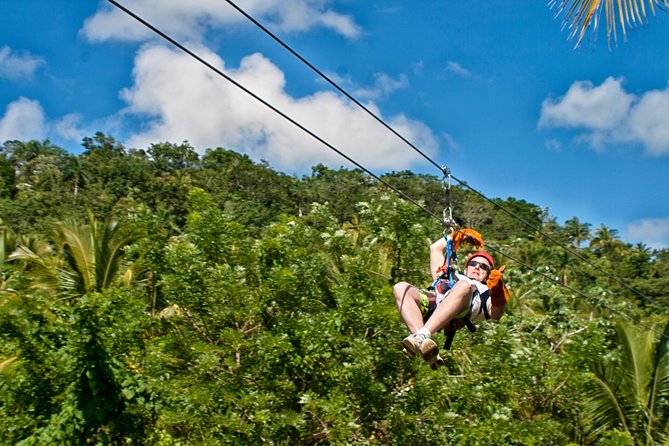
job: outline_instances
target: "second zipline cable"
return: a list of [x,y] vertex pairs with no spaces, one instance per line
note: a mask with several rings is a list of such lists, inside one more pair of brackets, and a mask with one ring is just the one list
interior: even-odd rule
[[[120,4],[115,0],[106,0],[145,26],[164,39],[213,71],[297,127],[338,154],[357,167],[408,201],[420,208],[436,220],[442,222],[441,218],[421,204],[398,189],[391,185],[320,137],[286,114],[245,87],[229,76],[206,61],[183,45],[152,25],[129,9]],[[609,310],[652,331],[657,331],[643,324],[638,320],[603,304],[599,300],[589,296],[579,290],[567,287],[572,291]],[[494,251],[513,260],[547,279],[561,286],[560,282],[532,267],[512,257],[489,245],[488,246]],[[442,170],[440,166],[426,156],[391,128],[394,133]],[[453,178],[487,200],[492,201],[453,176]],[[367,110],[372,116],[373,113]]]
[[113,5],[127,14],[176,47],[184,52],[240,89],[247,94],[303,131],[316,140],[335,152],[342,157],[396,193],[403,198],[417,206],[433,217],[439,220],[439,217],[431,211],[411,197],[393,186],[338,149],[292,118],[250,90],[222,71],[217,68],[189,49],[130,10],[115,0],[107,0]]
[[[444,166],[441,166],[433,160],[415,145],[377,115],[369,109],[301,55],[278,37],[248,13],[231,0],[224,0],[242,15],[302,62],[342,94],[354,103],[424,158],[430,163],[439,169],[443,174],[447,173]],[[527,227],[563,249],[568,253],[601,272],[614,281],[647,302],[650,299],[624,281],[616,277],[609,274],[584,256],[558,241],[556,238],[546,233],[525,219],[518,216],[514,213],[470,186],[465,181],[461,180],[454,176],[450,176],[454,180],[477,195],[494,206],[522,223]]]

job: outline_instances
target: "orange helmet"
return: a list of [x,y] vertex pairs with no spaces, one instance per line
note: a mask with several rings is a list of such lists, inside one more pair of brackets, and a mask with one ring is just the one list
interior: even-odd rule
[[486,259],[490,263],[491,267],[491,269],[494,269],[494,262],[492,256],[486,252],[482,251],[477,251],[479,252],[475,252],[468,257],[466,263],[465,262],[465,267],[468,265],[472,258],[477,257],[482,257]]

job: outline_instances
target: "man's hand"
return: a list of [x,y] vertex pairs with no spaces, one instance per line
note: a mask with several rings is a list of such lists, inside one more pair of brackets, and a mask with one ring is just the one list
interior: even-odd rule
[[487,280],[487,285],[490,290],[492,302],[493,305],[497,306],[506,304],[508,302],[510,295],[508,290],[504,284],[502,275],[507,265],[503,265],[501,268],[492,270]]
[[455,232],[453,236],[454,248],[457,251],[459,247],[462,242],[467,242],[479,248],[483,246],[484,242],[482,236],[477,232],[472,229],[465,228]]

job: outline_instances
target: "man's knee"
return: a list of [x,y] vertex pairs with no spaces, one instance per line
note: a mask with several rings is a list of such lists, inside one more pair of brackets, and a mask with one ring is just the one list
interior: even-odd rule
[[449,294],[470,298],[473,296],[473,291],[474,287],[465,280],[461,280],[456,282],[452,288]]
[[393,294],[397,302],[401,302],[403,300],[408,296],[409,296],[409,292],[413,286],[407,282],[399,282],[394,285],[393,290]]

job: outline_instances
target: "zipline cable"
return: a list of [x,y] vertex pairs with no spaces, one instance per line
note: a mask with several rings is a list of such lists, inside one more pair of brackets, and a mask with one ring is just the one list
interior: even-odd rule
[[630,322],[632,322],[638,326],[642,327],[663,337],[663,333],[655,328],[634,317],[628,315],[622,311],[616,309],[606,305],[600,299],[590,296],[579,290],[562,282],[516,258],[510,256],[499,249],[486,242],[486,247],[491,250],[511,260],[541,276],[551,282],[583,297],[587,300],[599,306],[608,310],[609,312],[614,313]]
[[467,183],[460,180],[453,176],[453,179],[463,186],[502,211],[524,224],[555,244],[585,263],[605,274],[605,276],[611,279],[631,291],[639,297],[645,302],[649,302],[649,298],[625,282],[618,278],[609,274],[600,267],[576,251],[558,241],[552,236],[546,233],[533,225],[525,219],[516,215],[501,205],[470,186]]
[[396,193],[400,196],[423,210],[434,218],[439,219],[437,215],[418,202],[376,175],[372,172],[298,122],[226,74],[212,65],[192,51],[127,8],[114,0],[107,0],[113,5],[121,10],[164,39],[228,81],[244,92],[300,129],[344,158],[351,163]]
[[371,111],[354,97],[298,53],[253,17],[231,0],[224,0],[241,14],[264,32],[293,55],[306,65],[323,79],[354,103],[391,132],[412,148],[429,162],[439,169],[443,171],[443,167],[438,164],[381,118]]
[[[257,20],[231,0],[224,0],[231,6],[280,45],[306,65],[328,83],[354,103],[424,158],[445,174],[446,167],[442,166],[437,163],[372,111],[370,110],[338,84],[316,67]],[[470,186],[465,182],[452,175],[450,176],[462,186],[468,189],[496,207],[522,223],[548,240],[563,248],[563,249],[583,262],[598,270],[639,297],[645,302],[649,300],[646,296],[620,279],[611,275],[579,253],[573,250],[531,223],[507,209],[501,205]]]
[[[354,165],[405,199],[424,211],[440,223],[442,219],[424,206],[398,189],[391,185],[320,137],[286,114],[239,83],[229,76],[206,61],[183,45],[136,14],[115,0],[107,0],[113,5],[170,43],[210,69],[294,125],[341,156]],[[623,313],[604,304],[600,300],[590,297],[581,291],[560,282],[540,271],[488,244],[490,249],[512,260],[528,269],[557,284],[565,287],[589,300],[596,302],[600,306],[652,331],[658,333],[658,331]],[[473,191],[485,198],[484,195],[467,186]],[[462,184],[460,180],[453,178]]]

